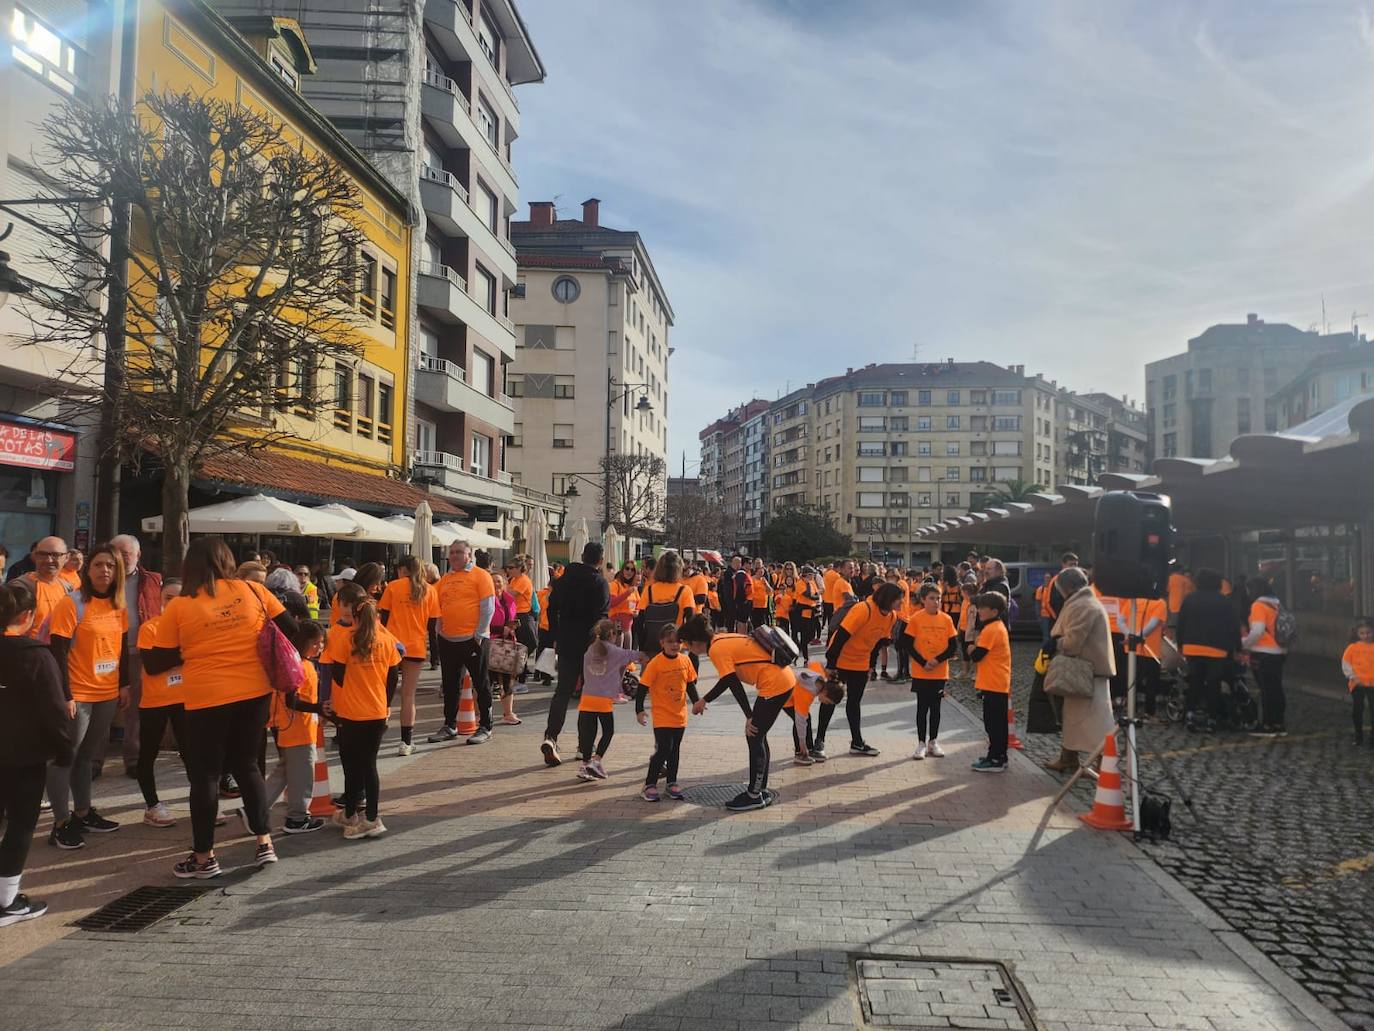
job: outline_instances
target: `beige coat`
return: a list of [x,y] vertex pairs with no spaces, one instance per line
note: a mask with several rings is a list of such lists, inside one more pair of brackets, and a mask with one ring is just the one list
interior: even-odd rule
[[1110,697],[1109,679],[1116,671],[1107,613],[1089,585],[1081,589],[1066,601],[1051,631],[1052,636],[1058,639],[1057,653],[1084,659],[1093,665],[1095,693],[1092,698],[1064,698],[1062,709],[1062,748],[1072,751],[1092,752],[1098,749],[1115,726]]

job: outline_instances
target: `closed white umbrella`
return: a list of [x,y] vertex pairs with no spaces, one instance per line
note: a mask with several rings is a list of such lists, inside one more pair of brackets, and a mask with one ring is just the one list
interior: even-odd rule
[[510,548],[510,541],[492,535],[483,531],[449,522],[435,524],[435,532],[443,531],[452,534],[452,539],[466,541],[473,549],[482,548],[489,550],[502,550]]
[[[445,524],[436,524],[431,529],[432,547],[445,548],[457,538],[452,532],[444,528]],[[415,540],[415,520],[412,516],[402,515],[388,517],[385,521],[404,528],[407,534],[407,539]]]
[[618,568],[620,564],[620,560],[618,556],[618,550],[621,540],[621,536],[613,524],[608,524],[604,532],[603,541],[606,561],[611,563]]
[[[330,512],[305,507],[261,494],[257,494],[194,509],[189,514],[189,530],[196,533],[228,533],[349,538],[356,532],[356,524],[351,520]],[[160,515],[143,519],[142,528],[148,532],[162,532],[163,520]]]
[[432,562],[434,545],[432,531],[433,522],[432,511],[427,501],[422,500],[416,508],[412,538],[412,553],[423,562]]
[[355,524],[355,532],[349,535],[347,539],[392,544],[404,544],[410,539],[403,529],[381,518],[357,511],[341,504],[330,504],[317,507],[315,511],[333,514],[349,520]]
[[548,586],[548,567],[546,543],[547,529],[542,508],[536,505],[531,508],[531,514],[527,529],[527,547],[532,567],[529,574],[536,591]]
[[580,561],[582,553],[589,540],[589,532],[585,518],[580,518],[574,525],[569,541],[569,561]]

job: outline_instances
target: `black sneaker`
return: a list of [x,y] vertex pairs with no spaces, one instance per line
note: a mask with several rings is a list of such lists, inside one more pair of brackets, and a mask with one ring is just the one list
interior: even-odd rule
[[74,850],[82,848],[86,845],[80,823],[74,816],[62,823],[54,826],[49,836],[49,844],[65,850]]
[[770,789],[765,789],[763,792],[764,806],[767,807],[772,805],[778,800],[778,793]]
[[558,753],[556,743],[551,739],[546,738],[541,745],[541,751],[543,755],[545,764],[550,767],[555,767],[561,764],[561,758]]
[[893,678],[889,674],[888,670],[884,668],[880,673],[879,678],[884,681],[891,682]]
[[239,788],[233,776],[225,773],[220,779],[219,794],[221,798],[231,799],[240,797],[241,793]]
[[880,754],[879,749],[870,745],[865,742],[851,743],[850,753],[853,754],[872,757]]
[[283,826],[283,832],[289,834],[303,834],[312,832],[322,829],[325,825],[324,819],[317,817],[307,817],[300,820],[287,819]]
[[430,743],[439,743],[452,741],[457,739],[458,735],[456,728],[445,724],[436,732],[428,736],[427,741]]
[[203,862],[198,861],[194,852],[182,861],[174,865],[173,870],[174,876],[181,879],[207,879],[220,876],[222,872],[218,859],[213,856]]
[[270,841],[257,844],[254,862],[255,865],[260,867],[269,864],[276,863],[278,859],[274,846]]
[[6,926],[40,917],[46,913],[48,907],[46,902],[32,899],[21,893],[16,895],[13,901],[7,906],[0,910],[0,927]]
[[742,791],[726,805],[727,811],[738,812],[764,808],[768,804],[764,795],[753,795],[746,791]]
[[84,818],[80,818],[83,830],[98,833],[110,833],[119,829],[120,823],[102,817],[94,807],[91,807]]

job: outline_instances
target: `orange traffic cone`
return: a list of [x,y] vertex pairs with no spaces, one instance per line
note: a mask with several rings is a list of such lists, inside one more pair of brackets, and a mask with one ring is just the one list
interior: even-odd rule
[[1014,721],[1014,710],[1009,707],[1007,720],[1008,724],[1008,747],[1011,749],[1024,750],[1024,744],[1015,732]]
[[1097,829],[1122,831],[1132,829],[1132,824],[1125,814],[1121,778],[1119,769],[1115,730],[1106,736],[1092,811],[1080,816],[1082,821]]
[[478,723],[475,708],[475,695],[470,677],[465,674],[460,691],[457,728],[457,733],[464,737],[476,734],[478,730]]
[[330,817],[337,808],[333,805],[328,766],[326,744],[322,719],[317,727],[316,758],[314,770],[314,782],[309,812],[312,817]]

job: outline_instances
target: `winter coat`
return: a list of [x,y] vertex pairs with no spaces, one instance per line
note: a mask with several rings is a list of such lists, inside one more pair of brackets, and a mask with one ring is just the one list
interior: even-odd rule
[[1092,664],[1094,677],[1094,695],[1090,698],[1066,697],[1062,699],[1062,748],[1071,751],[1093,752],[1098,749],[1115,726],[1110,696],[1110,679],[1116,671],[1109,621],[1106,611],[1090,586],[1085,586],[1067,599],[1051,631],[1056,641],[1056,653],[1082,659]]
[[69,766],[72,758],[71,721],[63,692],[61,670],[49,647],[32,638],[5,636],[0,638],[0,766],[37,766],[55,760],[59,766]]

